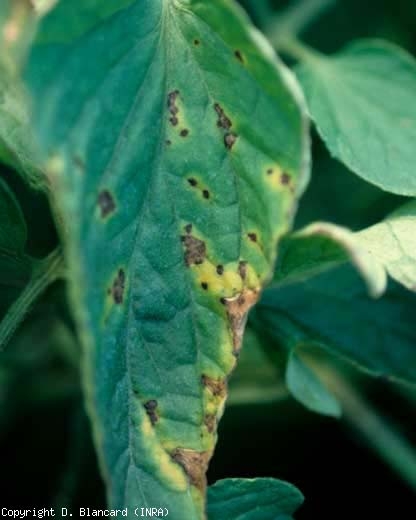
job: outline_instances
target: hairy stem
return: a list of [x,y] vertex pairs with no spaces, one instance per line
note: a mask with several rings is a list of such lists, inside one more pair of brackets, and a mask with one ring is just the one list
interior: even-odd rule
[[56,250],[45,259],[40,261],[33,270],[32,276],[29,282],[17,299],[10,308],[0,324],[0,351],[4,348],[34,303],[49,285],[59,278],[63,276],[63,258],[60,250]]

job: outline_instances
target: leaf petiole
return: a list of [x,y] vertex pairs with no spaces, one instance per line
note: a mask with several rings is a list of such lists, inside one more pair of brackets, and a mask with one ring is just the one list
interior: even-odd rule
[[35,264],[30,281],[10,308],[0,324],[0,353],[4,348],[35,302],[48,286],[58,279],[63,277],[64,273],[64,269],[63,258],[61,250],[57,249],[44,259]]

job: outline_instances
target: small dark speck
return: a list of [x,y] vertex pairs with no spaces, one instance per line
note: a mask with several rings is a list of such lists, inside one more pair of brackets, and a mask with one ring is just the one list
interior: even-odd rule
[[244,60],[242,54],[239,50],[236,50],[234,54],[235,54],[236,58],[242,63],[244,63]]
[[187,129],[183,129],[182,131],[181,129],[180,136],[183,137],[187,137],[189,134],[189,130]]
[[114,211],[116,207],[113,196],[112,195],[108,190],[104,190],[99,193],[98,198],[98,204],[100,208],[101,212],[101,216],[104,218],[106,217]]
[[224,269],[223,265],[218,265],[216,269],[217,274],[219,275],[223,275],[224,271]]
[[203,193],[203,197],[206,199],[209,199],[210,197],[210,192],[206,189],[204,189],[202,193]]
[[76,155],[72,157],[75,164],[81,171],[85,171],[85,163],[83,159],[80,156]]
[[227,301],[226,302],[226,298],[222,297],[221,299],[220,297],[220,302],[222,305],[226,305]]
[[191,234],[193,227],[191,223],[189,225],[188,223],[185,227],[185,230],[187,234]]
[[247,273],[247,262],[245,261],[240,261],[239,266],[239,273],[243,281],[246,277]]
[[252,233],[248,233],[248,238],[253,242],[257,242],[257,237],[256,233],[250,232]]
[[281,183],[284,185],[288,185],[290,182],[290,178],[289,174],[285,173],[282,173],[281,178]]
[[165,142],[167,146],[170,146],[172,144],[171,140],[166,140]]
[[156,409],[158,405],[157,401],[155,400],[150,400],[144,404],[145,409],[149,411],[152,411]]
[[200,46],[200,41],[198,39],[194,39],[194,43],[193,41],[194,45],[198,46],[199,44]]
[[116,279],[114,281],[112,289],[112,293],[114,301],[118,305],[123,303],[126,277],[125,273],[123,269],[119,269]]
[[267,171],[267,175],[272,175],[273,173],[273,169],[271,168],[270,167]]
[[158,402],[155,400],[151,400],[144,403],[144,406],[145,410],[151,421],[152,425],[156,424],[159,418],[157,412]]
[[224,137],[224,143],[227,149],[231,150],[237,140],[237,135],[233,133],[227,133]]
[[189,178],[188,181],[188,182],[192,187],[196,187],[197,185],[197,180],[193,178]]
[[178,118],[176,116],[172,116],[169,120],[173,126],[177,126],[179,122]]
[[207,290],[208,290],[208,284],[206,282],[202,282],[201,285],[202,289]]

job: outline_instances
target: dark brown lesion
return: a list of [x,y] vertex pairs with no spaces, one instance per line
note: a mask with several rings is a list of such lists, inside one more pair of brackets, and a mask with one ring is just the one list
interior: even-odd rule
[[233,122],[231,120],[226,114],[222,107],[219,103],[215,103],[214,108],[218,116],[217,123],[217,127],[225,131],[224,140],[224,144],[227,149],[230,150],[232,149],[238,138],[238,135],[234,132],[231,131],[231,127],[233,126]]
[[227,149],[231,150],[235,144],[238,138],[237,134],[230,132],[231,133],[227,133],[224,137],[224,143]]
[[182,448],[176,448],[171,454],[171,458],[182,467],[186,474],[191,485],[204,492],[207,485],[206,474],[210,460],[212,455],[211,451],[200,452],[193,450]]
[[237,357],[240,352],[246,323],[249,310],[256,304],[259,298],[259,291],[250,289],[245,289],[239,295],[233,298],[224,298],[224,304],[226,307],[228,320],[233,340],[233,354]]
[[238,50],[235,50],[234,54],[237,59],[242,63],[244,63],[244,58],[241,51],[237,49]]
[[225,381],[220,379],[215,379],[203,374],[201,377],[201,381],[202,385],[210,391],[214,397],[218,397],[225,398],[227,394],[227,385]]
[[143,405],[150,420],[153,426],[154,425],[155,425],[159,419],[159,416],[157,412],[158,403],[155,399],[145,402],[144,405]]
[[177,126],[179,123],[178,115],[179,111],[179,109],[177,105],[177,100],[180,94],[179,90],[173,90],[175,91],[171,91],[168,95],[168,99],[167,104],[170,115],[169,121],[173,126]]
[[239,264],[238,270],[239,274],[243,281],[246,279],[247,273],[247,262],[245,261],[240,261]]
[[123,303],[124,297],[125,286],[126,278],[125,272],[123,269],[119,269],[119,270],[111,288],[110,292],[112,296],[115,303],[119,305]]
[[217,125],[218,127],[223,129],[225,130],[229,130],[232,126],[232,122],[228,116],[226,115],[224,110],[220,105],[219,103],[214,103],[214,108],[218,116]]
[[205,242],[197,238],[192,235],[192,225],[188,224],[185,228],[186,234],[181,236],[181,240],[184,246],[185,250],[185,256],[184,254],[185,263],[188,267],[192,265],[200,265],[205,261],[207,253],[206,246]]
[[209,433],[212,434],[216,431],[217,425],[217,418],[215,414],[206,414],[204,419],[204,423]]
[[105,218],[115,211],[116,207],[114,199],[109,190],[103,190],[99,193],[97,202],[101,212],[101,218]]

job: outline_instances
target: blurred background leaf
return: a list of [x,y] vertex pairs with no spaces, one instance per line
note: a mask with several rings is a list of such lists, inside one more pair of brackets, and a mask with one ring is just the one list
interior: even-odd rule
[[273,479],[260,478],[251,480],[237,479],[228,479],[216,482],[208,491],[208,520],[220,520],[224,518],[228,520],[291,520],[293,514],[303,502],[303,496],[295,487],[285,482],[278,481]]
[[364,40],[350,45],[340,53],[329,57],[311,53],[296,70],[307,100],[310,113],[322,137],[332,154],[362,178],[387,191],[404,195],[416,195],[416,178],[414,174],[416,151],[414,144],[416,137],[416,112],[413,93],[416,89],[416,61],[399,47],[383,41]]
[[257,330],[260,328],[286,347],[292,349],[304,344],[317,344],[350,360],[362,368],[377,375],[416,384],[416,330],[414,326],[414,309],[416,305],[416,296],[400,287],[392,282],[384,296],[377,301],[369,297],[362,282],[349,266],[344,266],[323,274],[303,283],[266,291],[260,303],[253,313]]

